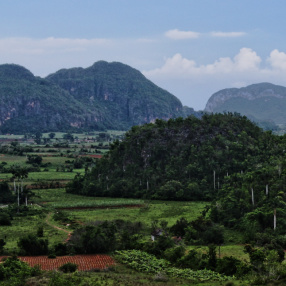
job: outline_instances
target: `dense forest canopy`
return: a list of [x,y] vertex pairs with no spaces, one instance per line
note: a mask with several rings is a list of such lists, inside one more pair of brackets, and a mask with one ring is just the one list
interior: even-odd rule
[[286,196],[285,192],[286,170],[285,152],[286,148],[286,136],[273,135],[270,131],[265,132],[245,117],[238,114],[226,113],[228,114],[206,114],[200,119],[194,117],[171,119],[167,121],[158,120],[153,124],[148,124],[141,126],[135,126],[125,135],[125,139],[121,142],[117,141],[112,145],[110,150],[91,170],[87,170],[84,176],[79,175],[66,187],[67,192],[91,196],[128,197],[167,200],[206,200],[212,202],[206,211],[213,223],[219,223],[229,227],[239,228],[245,235],[250,237],[245,241],[265,239],[262,244],[273,242],[271,236],[261,235],[269,229],[276,230],[278,245],[286,245],[284,237],[286,224]]
[[[217,196],[230,176],[237,173],[245,173],[259,169],[284,155],[283,144],[286,138],[273,135],[269,132],[264,132],[245,117],[235,113],[204,115],[201,120],[192,116],[185,119],[180,118],[167,121],[158,120],[153,124],[148,124],[141,126],[135,126],[128,132],[122,142],[117,141],[112,145],[109,153],[84,177],[76,177],[73,183],[67,191],[96,196],[133,197],[142,197],[155,199],[178,200],[211,200]],[[73,188],[75,184],[80,184],[80,186]]]

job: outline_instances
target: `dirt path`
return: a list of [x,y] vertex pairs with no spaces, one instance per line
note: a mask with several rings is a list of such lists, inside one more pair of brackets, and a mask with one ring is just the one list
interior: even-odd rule
[[70,238],[72,233],[72,231],[69,231],[65,229],[64,229],[52,224],[49,220],[50,220],[52,213],[51,211],[47,216],[45,222],[50,226],[60,231],[62,231],[68,234],[68,236],[66,240],[63,242],[67,242]]

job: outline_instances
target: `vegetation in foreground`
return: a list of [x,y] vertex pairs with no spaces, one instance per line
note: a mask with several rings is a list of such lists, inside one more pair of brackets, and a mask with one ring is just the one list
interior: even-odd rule
[[[53,256],[79,253],[112,253],[116,250],[118,255],[129,255],[128,251],[133,250],[140,256],[146,256],[155,261],[163,259],[165,264],[164,273],[157,273],[159,278],[172,280],[172,273],[188,273],[192,276],[195,271],[209,270],[208,275],[215,277],[235,276],[231,281],[224,283],[238,283],[238,279],[257,285],[285,281],[284,252],[285,245],[284,232],[284,203],[283,184],[284,176],[283,153],[284,139],[262,131],[243,118],[236,115],[219,115],[213,118],[207,116],[202,119],[203,127],[196,121],[198,130],[207,128],[212,135],[203,134],[197,138],[205,139],[200,141],[203,149],[209,152],[209,141],[214,142],[219,133],[222,137],[215,146],[215,154],[221,154],[209,162],[218,160],[220,168],[203,177],[202,181],[197,181],[198,185],[204,182],[208,187],[201,196],[208,203],[199,203],[201,209],[197,208],[198,202],[179,202],[180,194],[190,191],[187,187],[195,178],[192,173],[181,174],[182,182],[164,182],[171,174],[162,172],[163,188],[157,185],[159,192],[148,179],[141,199],[137,200],[144,206],[140,208],[117,208],[111,208],[112,204],[120,200],[111,198],[109,204],[99,208],[96,201],[108,199],[84,198],[79,210],[74,204],[70,210],[59,210],[70,203],[68,197],[79,200],[87,186],[92,190],[110,191],[121,190],[120,197],[128,196],[129,189],[116,187],[112,178],[105,174],[93,177],[93,181],[89,181],[98,170],[110,172],[118,171],[117,167],[108,168],[108,162],[119,164],[126,161],[128,141],[137,137],[140,143],[140,128],[132,131],[136,136],[127,136],[126,141],[115,143],[103,160],[94,162],[95,166],[84,168],[85,176],[77,175],[72,183],[68,185],[66,194],[60,189],[33,191],[34,197],[22,190],[22,180],[25,174],[19,174],[14,194],[5,182],[0,183],[7,203],[16,201],[19,192],[19,203],[1,210],[1,216],[7,223],[6,229],[13,228],[14,219],[23,220],[35,217],[44,224],[36,226],[32,232],[20,236],[9,245],[4,236],[0,242],[2,252],[11,252],[13,243],[14,253],[30,255],[43,254]],[[195,123],[191,119],[172,121],[163,124],[162,130],[154,133],[173,134],[182,123],[185,129]],[[165,165],[160,165],[159,157],[148,162],[154,176],[160,166],[169,166],[167,171],[172,171],[168,157],[161,156],[165,159]],[[231,166],[224,158],[228,154],[234,163],[233,167],[245,168],[239,171],[227,172],[223,178],[219,177],[220,171],[226,172],[225,166]],[[46,229],[52,225],[56,226],[63,237],[71,236],[67,242],[56,236],[48,237]],[[232,252],[237,248],[237,244],[241,245],[245,255],[231,255],[225,252],[226,247],[231,248]],[[172,200],[175,196],[177,201],[143,201],[142,198],[159,198],[162,194],[165,199]],[[121,176],[132,176],[132,171],[123,167]],[[239,132],[246,123],[248,133],[242,135],[243,141],[239,136]],[[194,153],[184,157],[180,154],[181,166],[185,164],[184,159],[193,158]],[[182,150],[183,154],[193,149],[182,146],[176,149],[174,144],[174,150]],[[152,147],[156,145],[151,136],[145,143]],[[179,169],[171,155],[174,165],[174,175]],[[228,130],[224,118],[232,125],[232,129]],[[152,125],[142,127],[144,131],[152,130]],[[203,164],[199,174],[207,173]],[[118,162],[113,158],[113,152],[119,156]],[[181,284],[194,280],[186,278]],[[77,187],[80,194],[72,194]],[[135,193],[140,197],[140,186]],[[137,168],[135,163],[133,170],[136,176]],[[238,144],[230,140],[237,137]],[[61,205],[52,200],[64,201]],[[85,205],[94,209],[82,209]],[[228,137],[236,130],[237,135]],[[150,157],[157,153],[151,150]],[[197,159],[203,160],[198,152]],[[141,183],[135,176],[134,182]],[[25,204],[34,200],[33,205]],[[238,153],[244,148],[246,153]],[[42,200],[34,196],[42,196]],[[175,188],[180,183],[180,189]],[[152,267],[146,263],[146,268]],[[11,185],[14,191],[12,180]]]

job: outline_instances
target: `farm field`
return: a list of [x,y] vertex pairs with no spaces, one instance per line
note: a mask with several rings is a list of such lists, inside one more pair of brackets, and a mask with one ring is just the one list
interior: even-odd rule
[[[46,256],[19,256],[18,258],[22,261],[28,263],[32,267],[39,265],[42,270],[53,270],[57,269],[62,265],[68,263],[73,263],[78,265],[78,271],[86,271],[94,269],[104,269],[111,266],[115,266],[115,261],[108,255],[76,255],[72,256],[64,256],[53,258],[49,258]],[[0,261],[6,257],[4,256],[0,256]]]

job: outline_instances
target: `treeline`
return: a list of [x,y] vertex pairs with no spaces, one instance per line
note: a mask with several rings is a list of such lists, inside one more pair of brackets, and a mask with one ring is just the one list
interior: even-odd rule
[[264,132],[248,119],[237,114],[227,113],[229,114],[206,114],[200,119],[194,117],[171,119],[167,121],[158,120],[153,124],[148,124],[141,126],[136,126],[126,133],[125,138],[122,142],[117,141],[112,144],[109,153],[100,160],[94,168],[83,176],[77,176],[72,183],[68,185],[67,192],[93,196],[128,197],[173,200],[213,200],[221,191],[225,182],[229,182],[229,177],[237,173],[245,173],[252,171],[276,156],[282,156],[286,138],[273,135],[269,132]]

